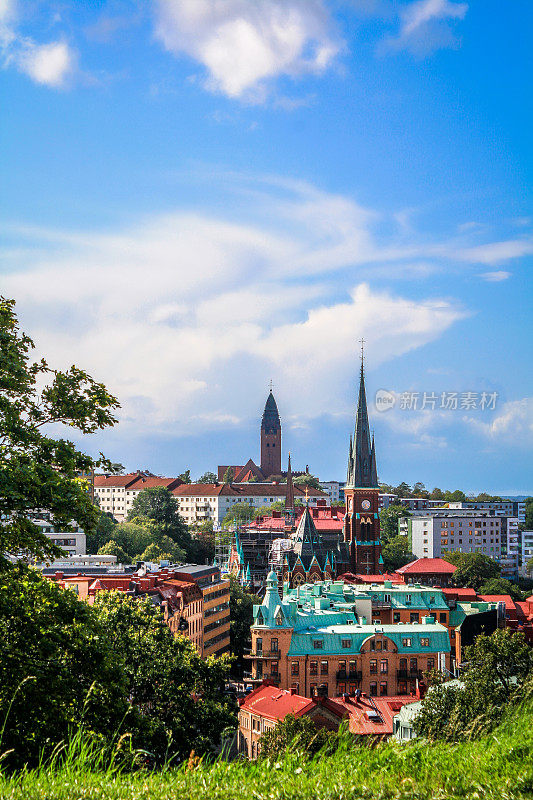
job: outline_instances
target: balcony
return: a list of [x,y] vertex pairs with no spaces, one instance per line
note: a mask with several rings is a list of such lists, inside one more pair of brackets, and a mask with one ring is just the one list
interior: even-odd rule
[[418,669],[397,669],[397,678],[402,679],[413,680],[422,678],[422,670]]
[[349,671],[343,670],[339,670],[336,674],[337,681],[358,681],[358,682],[362,680],[362,670],[355,670]]
[[251,652],[244,655],[244,658],[251,659],[258,659],[262,658],[269,659],[280,659],[280,650],[260,650],[262,651]]

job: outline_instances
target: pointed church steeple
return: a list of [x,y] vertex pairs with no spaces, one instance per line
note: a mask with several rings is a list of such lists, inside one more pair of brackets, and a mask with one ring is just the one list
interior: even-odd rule
[[261,470],[266,478],[274,474],[281,474],[281,423],[276,402],[271,388],[266,401],[261,423]]
[[354,434],[350,442],[350,448],[346,487],[351,488],[372,488],[377,486],[377,471],[375,465],[375,452],[373,443],[371,439],[368,417],[364,373],[363,354],[361,360],[359,393]]
[[291,456],[289,451],[288,458],[287,481],[286,497],[285,498],[285,520],[287,526],[294,526],[295,513],[294,492],[294,488],[292,476],[291,461]]

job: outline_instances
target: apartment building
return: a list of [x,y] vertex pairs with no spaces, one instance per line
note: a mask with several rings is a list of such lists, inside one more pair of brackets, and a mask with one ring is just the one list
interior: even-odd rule
[[495,515],[494,510],[480,511],[467,511],[459,509],[438,509],[430,512],[416,511],[408,518],[401,518],[398,531],[408,536],[410,551],[419,558],[438,558],[448,552],[458,551],[465,552],[480,552],[500,562],[502,549],[502,518]]
[[219,567],[189,564],[180,566],[172,571],[174,578],[191,582],[197,586],[201,592],[203,604],[202,639],[202,656],[219,655],[230,651],[230,581],[222,578]]
[[43,519],[32,519],[33,522],[52,544],[62,548],[65,553],[65,557],[82,556],[86,555],[86,536],[83,530],[76,522],[72,521],[72,530],[66,531],[54,527],[49,520]]
[[450,509],[478,510],[489,511],[494,511],[496,516],[509,517],[517,517],[520,523],[525,522],[525,501],[504,500],[504,499],[500,501],[474,501],[452,502],[447,504]]
[[[178,504],[179,512],[188,525],[192,525],[209,520],[219,524],[229,512],[240,504],[249,504],[255,508],[260,508],[278,501],[285,501],[287,490],[287,484],[267,483],[250,483],[183,484],[171,490]],[[306,495],[310,506],[316,506],[319,500],[328,503],[328,496],[324,491],[312,488],[306,490],[294,484],[294,497],[305,503]]]
[[110,514],[119,522],[124,521],[131,510],[135,499],[140,492],[147,488],[164,487],[172,491],[182,483],[178,478],[170,478],[147,475],[139,472],[123,475],[94,475],[94,494],[102,511]]

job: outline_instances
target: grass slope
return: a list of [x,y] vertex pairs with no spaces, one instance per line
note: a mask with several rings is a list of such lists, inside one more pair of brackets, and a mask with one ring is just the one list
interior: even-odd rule
[[60,768],[48,768],[10,778],[0,776],[0,798],[14,800],[166,800],[189,798],[193,800],[264,800],[299,798],[313,800],[393,800],[451,800],[457,798],[471,798],[475,800],[520,800],[533,798],[533,702],[531,698],[506,717],[493,733],[480,740],[455,744],[425,744],[417,741],[404,746],[388,743],[372,749],[365,747],[348,747],[331,758],[319,757],[305,763],[290,753],[278,764],[235,762],[231,764],[222,761],[155,773],[120,774],[89,769],[79,757]]

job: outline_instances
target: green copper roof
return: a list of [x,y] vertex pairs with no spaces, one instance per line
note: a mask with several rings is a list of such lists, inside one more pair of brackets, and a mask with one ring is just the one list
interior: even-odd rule
[[[442,652],[450,652],[450,641],[447,629],[436,622],[435,624],[403,625],[335,625],[295,631],[292,636],[288,655],[312,655],[319,659],[321,655],[337,655],[341,653],[347,657],[360,652],[362,646],[367,639],[379,632],[396,645],[398,652],[403,655]],[[344,648],[342,642],[349,639],[352,647]],[[421,639],[429,639],[429,646],[421,645]],[[322,643],[321,647],[314,647],[317,641]],[[384,658],[388,651],[379,651]]]

